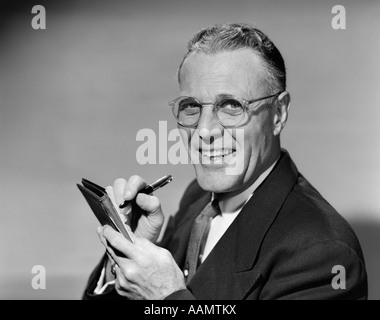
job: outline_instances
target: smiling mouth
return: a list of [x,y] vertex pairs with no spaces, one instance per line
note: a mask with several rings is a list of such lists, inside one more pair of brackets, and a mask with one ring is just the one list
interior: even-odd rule
[[237,151],[234,149],[227,149],[211,150],[207,150],[199,149],[199,152],[202,156],[211,160],[222,160],[223,158],[235,153]]

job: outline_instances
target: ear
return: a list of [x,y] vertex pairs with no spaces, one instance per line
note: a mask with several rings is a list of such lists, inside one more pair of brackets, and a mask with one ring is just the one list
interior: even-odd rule
[[286,90],[279,95],[275,101],[272,106],[273,110],[273,134],[276,136],[280,135],[280,134],[282,130],[285,126],[287,121],[289,108],[290,106],[290,95]]

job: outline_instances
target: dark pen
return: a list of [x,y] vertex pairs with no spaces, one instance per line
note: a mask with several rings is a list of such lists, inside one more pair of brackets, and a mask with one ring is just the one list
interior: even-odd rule
[[[163,177],[154,182],[138,192],[138,193],[149,194],[171,182],[173,180],[172,175],[167,175]],[[131,200],[125,200],[121,205],[120,203],[119,208],[124,208],[130,204]]]

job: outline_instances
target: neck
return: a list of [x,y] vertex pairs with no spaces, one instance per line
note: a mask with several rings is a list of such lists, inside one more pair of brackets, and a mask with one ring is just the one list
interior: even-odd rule
[[253,185],[259,177],[279,159],[281,151],[280,152],[280,148],[277,152],[272,153],[270,157],[259,167],[261,168],[257,170],[256,169],[254,173],[250,178],[250,179],[243,183],[243,185],[239,188],[235,190],[229,192],[214,194],[215,197],[221,200],[225,200],[233,197],[237,195],[242,193]]

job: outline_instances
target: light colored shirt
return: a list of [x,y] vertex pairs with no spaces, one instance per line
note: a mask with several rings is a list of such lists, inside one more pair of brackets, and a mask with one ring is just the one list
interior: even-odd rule
[[104,284],[105,274],[105,266],[103,266],[96,288],[94,290],[94,294],[102,294],[109,285],[115,284],[115,280],[112,280]]
[[[233,197],[219,200],[219,206],[221,211],[220,215],[215,216],[211,222],[209,234],[208,234],[204,250],[202,254],[201,262],[203,262],[207,257],[226,231],[241,211],[243,207],[249,200],[257,189],[270,173],[273,169],[278,159],[269,167],[269,168],[260,175],[252,185],[241,193]],[[104,284],[105,272],[105,267],[102,268],[101,274],[97,283],[97,286],[94,291],[94,294],[102,294],[108,286],[115,283],[115,279]],[[214,193],[211,198],[214,199]]]

